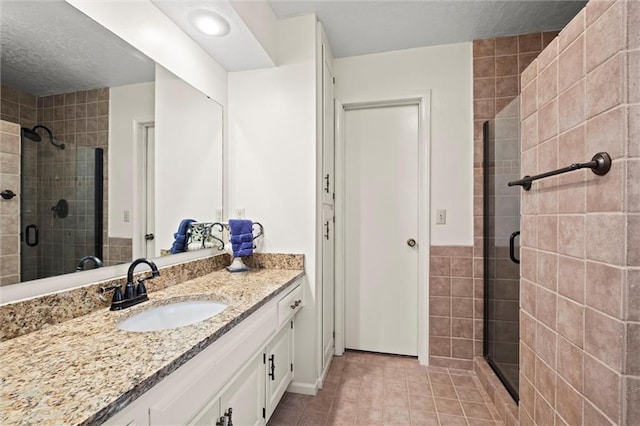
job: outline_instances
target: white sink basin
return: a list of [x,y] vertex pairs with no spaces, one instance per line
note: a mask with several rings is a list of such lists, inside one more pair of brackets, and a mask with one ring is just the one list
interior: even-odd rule
[[118,323],[117,327],[125,331],[142,332],[156,331],[175,328],[192,324],[208,319],[223,311],[227,306],[226,304],[214,301],[184,301],[151,308],[143,311]]

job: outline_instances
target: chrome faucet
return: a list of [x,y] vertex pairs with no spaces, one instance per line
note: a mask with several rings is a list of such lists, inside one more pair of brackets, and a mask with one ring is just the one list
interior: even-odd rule
[[[127,276],[127,282],[124,289],[124,295],[120,286],[115,286],[110,310],[119,310],[127,308],[148,300],[147,290],[144,284],[145,280],[154,278],[160,275],[159,271],[156,265],[153,261],[143,258],[139,258],[132,262],[128,269]],[[138,285],[134,287],[133,278],[134,270],[141,263],[147,264],[151,269],[151,275],[138,279]]]
[[90,261],[94,263],[95,268],[99,268],[104,266],[102,261],[98,258],[95,256],[85,256],[80,259],[80,260],[76,268],[76,271],[83,271],[86,263]]

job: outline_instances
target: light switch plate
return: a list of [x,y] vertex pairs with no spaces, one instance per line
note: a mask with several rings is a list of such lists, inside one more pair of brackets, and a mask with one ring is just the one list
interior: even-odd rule
[[446,223],[446,209],[439,209],[437,210],[436,211],[436,224],[441,225],[447,224]]

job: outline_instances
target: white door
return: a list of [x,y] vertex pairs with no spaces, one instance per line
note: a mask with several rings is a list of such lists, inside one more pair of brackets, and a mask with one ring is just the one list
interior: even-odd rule
[[345,311],[344,316],[345,348],[408,355],[418,355],[418,209],[419,109],[418,104],[346,110],[345,115],[345,193],[344,200],[345,222],[344,227],[345,243]]
[[160,253],[155,251],[155,174],[154,166],[155,148],[154,139],[155,141],[155,127],[153,125],[144,127],[143,172],[143,213],[142,217],[144,222],[142,227],[144,234],[144,250],[143,257],[157,257]]

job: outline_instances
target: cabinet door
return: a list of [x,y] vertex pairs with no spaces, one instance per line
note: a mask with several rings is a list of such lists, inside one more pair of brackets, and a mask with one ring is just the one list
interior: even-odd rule
[[323,163],[322,170],[323,175],[322,202],[330,205],[334,205],[334,179],[335,159],[334,152],[335,148],[334,133],[334,107],[333,76],[331,67],[332,57],[325,44],[322,44],[322,104],[323,112],[322,116],[323,130],[322,142],[323,144]]
[[322,245],[322,365],[323,369],[328,368],[328,364],[334,351],[334,320],[335,280],[335,237],[335,233],[334,212],[332,207],[328,206],[323,206],[323,217],[324,223]]
[[292,355],[293,343],[293,331],[292,327],[293,321],[284,326],[267,346],[266,357],[266,420],[268,420],[273,412],[289,384],[293,378],[293,359]]
[[264,353],[261,353],[249,361],[243,371],[239,374],[228,388],[223,393],[220,399],[220,406],[223,413],[232,407],[232,420],[234,425],[240,425],[245,426],[254,425],[263,425],[266,421],[264,417],[265,401],[265,372]]
[[222,414],[221,411],[220,399],[216,397],[209,402],[188,424],[193,425],[211,426],[215,426]]

